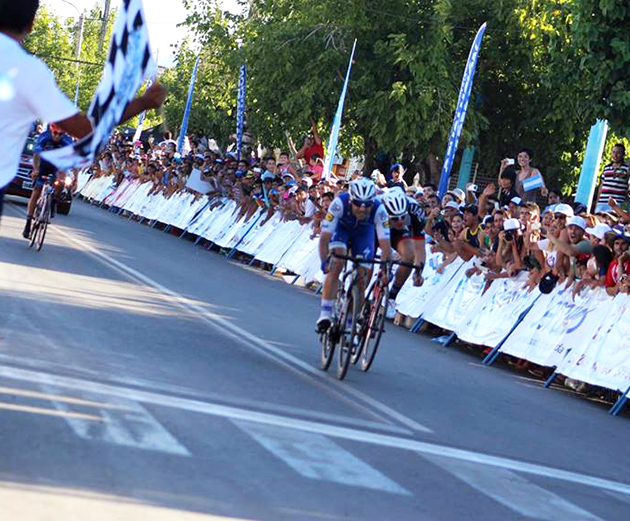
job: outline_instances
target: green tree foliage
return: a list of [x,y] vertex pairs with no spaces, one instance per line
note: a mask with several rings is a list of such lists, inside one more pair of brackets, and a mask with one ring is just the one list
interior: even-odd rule
[[612,131],[622,135],[628,135],[627,123],[630,118],[630,80],[628,73],[630,63],[630,5],[626,0],[580,0],[567,3],[566,10],[571,19],[570,31],[568,37],[571,44],[558,51],[554,72],[558,75],[563,75],[566,81],[574,85],[577,91],[575,96],[565,96],[572,93],[564,90],[563,102],[582,114],[593,123],[596,118],[608,120]]
[[60,87],[70,99],[74,100],[77,81],[79,82],[79,106],[83,111],[88,108],[101,77],[117,11],[111,12],[108,21],[104,49],[99,50],[99,38],[102,22],[99,2],[95,2],[94,7],[85,14],[84,30],[81,48],[80,63],[75,62],[75,50],[78,22],[77,18],[63,19],[53,14],[45,4],[41,5],[35,21],[34,30],[27,38],[24,43],[26,49],[43,60],[53,72]]

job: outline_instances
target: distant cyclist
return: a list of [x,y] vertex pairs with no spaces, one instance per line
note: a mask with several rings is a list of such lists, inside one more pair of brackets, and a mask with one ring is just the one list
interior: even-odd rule
[[[401,260],[407,263],[413,263],[416,267],[413,274],[414,286],[421,286],[423,282],[422,273],[426,258],[425,239],[424,230],[426,222],[426,217],[423,209],[415,200],[407,196],[401,188],[393,187],[380,198],[389,216],[391,232],[391,248],[397,252]],[[395,315],[395,299],[412,271],[409,267],[400,265],[396,272],[393,285],[390,291],[390,300],[387,310],[389,319]]]
[[[27,217],[25,227],[23,231],[23,237],[28,239],[30,235],[32,218],[35,208],[43,187],[48,178],[52,185],[57,177],[61,179],[63,177],[55,166],[47,161],[41,158],[41,153],[47,151],[54,150],[72,144],[73,140],[56,125],[50,124],[48,130],[40,135],[34,151],[33,160],[33,171],[31,175],[34,181],[32,194],[28,204]],[[51,217],[54,217],[57,192],[52,199],[51,212]]]
[[[333,258],[329,261],[330,252],[346,255],[349,248],[352,255],[370,261],[374,259],[376,248],[376,237],[382,251],[381,258],[385,260],[389,259],[391,247],[389,225],[389,217],[385,208],[376,198],[376,187],[370,179],[360,178],[350,183],[349,192],[342,193],[334,199],[325,218],[322,222],[322,231],[319,246],[322,271],[327,274],[323,286],[320,317],[317,322],[317,331],[322,333],[330,327],[333,308],[339,280],[339,276],[345,264],[344,260]],[[365,292],[368,268],[360,267],[358,276],[359,293],[362,297]],[[384,283],[388,282],[388,273],[383,273]]]
[[[57,86],[51,72],[42,61],[28,53],[20,44],[33,29],[35,18],[39,5],[39,0],[0,0],[0,128],[2,132],[0,143],[0,202],[2,198],[1,191],[17,173],[20,156],[34,121],[38,120],[56,123],[64,131],[77,138],[84,137],[92,131],[92,124],[89,118],[70,102]],[[157,108],[161,106],[166,96],[166,89],[155,82],[143,95],[130,102],[125,109],[121,123],[146,110]]]

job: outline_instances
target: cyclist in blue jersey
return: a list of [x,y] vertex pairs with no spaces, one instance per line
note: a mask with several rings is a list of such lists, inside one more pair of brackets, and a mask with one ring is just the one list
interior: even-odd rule
[[[33,171],[31,175],[34,181],[33,189],[28,206],[26,223],[23,232],[23,237],[28,239],[30,235],[32,217],[42,189],[48,177],[52,185],[60,173],[55,166],[47,161],[41,158],[41,153],[45,151],[53,150],[64,147],[73,143],[73,140],[56,125],[50,124],[48,130],[40,135],[34,151],[33,162]],[[52,198],[51,217],[54,217],[56,197]]]
[[[414,286],[421,286],[424,282],[422,274],[426,258],[426,245],[424,231],[426,223],[426,218],[423,208],[412,198],[408,197],[400,187],[393,187],[381,196],[381,201],[386,209],[390,219],[391,239],[392,248],[405,263],[413,263],[415,267],[413,277]],[[395,314],[395,299],[411,273],[411,268],[400,265],[396,271],[393,284],[389,294],[390,301],[387,310],[387,318],[393,318]]]
[[[382,251],[380,258],[384,261],[390,258],[391,249],[389,225],[389,217],[385,208],[376,198],[376,187],[370,179],[361,178],[350,183],[349,192],[339,194],[331,204],[323,222],[319,248],[322,270],[326,275],[322,291],[321,312],[317,324],[317,330],[321,333],[329,329],[340,274],[345,263],[343,259],[329,258],[330,252],[346,256],[349,247],[352,256],[371,261],[375,258],[376,238]],[[368,268],[360,267],[358,281],[361,297],[365,292]],[[388,282],[388,273],[383,273],[384,283]]]

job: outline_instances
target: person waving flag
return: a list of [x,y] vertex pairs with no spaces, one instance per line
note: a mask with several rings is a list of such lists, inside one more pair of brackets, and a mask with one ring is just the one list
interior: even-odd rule
[[[163,104],[167,90],[156,82],[144,95],[132,100],[125,101],[120,110],[111,115],[99,104],[98,118],[94,117],[97,112],[90,113],[90,117],[77,111],[76,107],[58,87],[52,73],[43,62],[23,49],[21,43],[32,30],[40,0],[0,0],[0,127],[2,134],[0,141],[0,214],[2,210],[2,190],[17,173],[21,153],[34,121],[40,120],[55,124],[63,131],[78,139],[93,136],[93,129],[98,129],[98,123],[106,116],[111,120],[113,116],[118,116],[112,127],[135,116],[145,110],[157,108]],[[129,12],[129,7],[142,5],[140,0],[130,0],[124,3],[128,9],[121,9],[121,16]],[[142,17],[136,17],[131,26],[144,24]],[[133,46],[132,37],[125,45]],[[115,61],[120,59],[120,52],[116,52]],[[135,9],[136,14],[143,11]],[[110,49],[110,61],[113,56]],[[100,133],[101,139],[106,134]],[[115,32],[114,39],[118,36]]]

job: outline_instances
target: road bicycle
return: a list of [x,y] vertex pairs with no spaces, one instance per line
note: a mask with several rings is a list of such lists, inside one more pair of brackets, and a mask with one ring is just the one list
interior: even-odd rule
[[[361,369],[365,372],[369,370],[374,360],[383,331],[389,297],[389,286],[383,283],[383,271],[391,272],[392,265],[415,266],[406,262],[389,260],[382,263],[380,260],[368,261],[361,258],[335,254],[331,254],[332,257],[348,261],[341,274],[333,311],[330,327],[321,335],[322,347],[321,361],[323,370],[329,370],[337,348],[337,379],[344,379],[351,361],[355,365],[361,358]],[[362,309],[359,305],[358,267],[367,264],[380,264],[381,268],[367,290]]]
[[30,243],[29,247],[35,247],[39,252],[42,249],[48,225],[50,221],[52,208],[52,202],[54,195],[54,189],[50,182],[50,178],[47,176],[39,198],[38,199],[34,213],[30,235]]
[[[377,274],[368,288],[363,309],[363,318],[362,322],[363,328],[361,336],[362,342],[352,357],[352,363],[356,364],[360,358],[362,371],[367,372],[370,368],[375,358],[380,343],[381,337],[385,330],[384,326],[389,302],[389,284],[384,284],[382,275],[385,270],[389,274],[394,265],[405,266],[414,269],[417,267],[413,264],[398,260],[389,260],[384,262],[381,269]],[[390,275],[389,280],[393,279]]]

